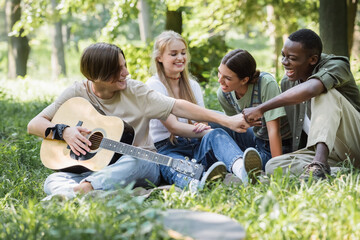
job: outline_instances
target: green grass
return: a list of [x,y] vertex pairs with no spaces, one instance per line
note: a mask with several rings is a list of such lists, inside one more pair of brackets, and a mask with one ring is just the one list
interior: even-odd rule
[[[26,133],[26,126],[29,120],[53,100],[55,95],[67,85],[62,81],[52,83],[25,78],[14,81],[0,80],[0,110],[1,114],[0,133],[0,239],[169,239],[167,232],[162,228],[161,221],[164,210],[168,208],[181,208],[219,213],[233,218],[246,228],[247,239],[360,239],[360,176],[358,171],[352,169],[348,172],[340,172],[336,178],[325,181],[302,183],[295,179],[278,172],[272,177],[270,183],[244,187],[237,185],[228,186],[218,183],[211,188],[207,187],[197,195],[193,195],[188,192],[177,192],[173,189],[169,191],[158,191],[148,199],[133,196],[132,188],[119,189],[117,196],[102,196],[92,200],[80,197],[65,202],[58,198],[48,202],[40,202],[45,195],[42,188],[44,180],[52,172],[42,165],[39,156],[41,140]],[[51,85],[52,91],[47,90]]]
[[[26,133],[27,123],[46,106],[70,83],[80,78],[78,60],[81,54],[70,48],[66,53],[68,71],[69,77],[53,81],[50,74],[50,51],[46,38],[31,42],[32,50],[30,57],[28,77],[12,81],[0,78],[0,239],[169,239],[168,235],[161,225],[162,216],[166,208],[181,208],[219,213],[235,219],[246,228],[247,239],[360,239],[360,201],[359,172],[351,168],[349,173],[340,171],[337,178],[324,181],[305,184],[276,172],[269,184],[258,184],[254,186],[244,187],[237,185],[227,186],[218,183],[194,196],[188,192],[158,191],[148,199],[133,197],[134,193],[131,188],[119,189],[116,196],[103,196],[93,199],[87,199],[81,196],[72,200],[64,201],[57,199],[47,202],[40,202],[44,198],[43,185],[45,178],[53,172],[42,165],[39,155],[41,139]],[[228,42],[232,48],[246,48],[254,55],[260,69],[271,72],[270,50],[267,39],[245,39],[238,36],[229,35]],[[209,84],[203,85],[206,105],[210,109],[221,110],[216,97],[217,81],[215,71],[210,76]],[[351,62],[354,75],[360,86],[360,61],[354,58]],[[5,75],[6,59],[5,55],[0,55],[0,76]],[[6,45],[0,41],[0,52],[6,52]],[[80,51],[89,43],[79,43]]]
[[261,35],[250,37],[251,36],[246,37],[245,35],[236,33],[231,31],[227,35],[227,42],[229,46],[233,49],[241,48],[247,50],[253,56],[256,61],[258,70],[270,72],[275,76],[273,65],[272,67],[273,57],[273,52],[270,52],[272,48],[270,44],[269,38]]

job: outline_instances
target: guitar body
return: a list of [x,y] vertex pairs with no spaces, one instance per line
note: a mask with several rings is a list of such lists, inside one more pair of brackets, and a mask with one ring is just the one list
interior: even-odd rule
[[65,124],[71,126],[75,126],[80,125],[93,132],[89,136],[89,140],[92,142],[91,151],[85,155],[77,156],[72,152],[65,141],[59,140],[44,139],[41,146],[40,155],[43,165],[53,170],[80,173],[87,171],[97,171],[114,162],[122,155],[113,151],[101,148],[97,144],[97,138],[105,138],[124,143],[132,144],[134,137],[134,132],[133,128],[121,119],[114,116],[105,116],[99,113],[86,99],[80,97],[76,97],[70,99],[60,106],[52,120],[52,123],[57,124]]
[[87,137],[91,144],[90,151],[83,155],[78,156],[73,153],[68,145],[65,141],[61,140],[44,139],[41,146],[40,155],[43,164],[48,168],[58,171],[63,171],[76,173],[80,173],[88,171],[98,171],[119,159],[124,154],[134,157],[170,167],[179,172],[196,179],[200,179],[204,170],[203,166],[195,161],[190,161],[182,159],[174,159],[168,156],[160,154],[147,150],[136,147],[131,145],[133,141],[135,133],[132,127],[121,119],[114,116],[105,116],[101,114],[84,98],[76,97],[68,100],[62,104],[52,119],[52,123],[57,124],[65,124],[71,126],[81,126],[86,128],[92,132]]

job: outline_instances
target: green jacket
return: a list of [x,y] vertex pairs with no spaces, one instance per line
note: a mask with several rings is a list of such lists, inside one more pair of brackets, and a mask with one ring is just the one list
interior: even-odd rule
[[[332,55],[322,54],[319,62],[314,69],[311,76],[308,78],[316,78],[322,81],[327,91],[334,88],[340,92],[355,108],[356,110],[360,112],[360,93],[350,69],[349,59],[346,57]],[[302,130],[306,109],[310,119],[311,115],[311,109],[310,100],[297,105],[285,106],[285,110],[288,118],[293,138],[293,151],[297,150],[306,146],[307,136]],[[298,81],[289,81],[286,75],[281,81],[281,90],[283,92],[301,83]]]

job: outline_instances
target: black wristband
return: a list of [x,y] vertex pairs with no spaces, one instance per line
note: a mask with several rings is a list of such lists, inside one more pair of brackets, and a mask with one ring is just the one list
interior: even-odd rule
[[46,129],[45,134],[45,138],[49,135],[52,130],[53,133],[53,137],[51,138],[58,140],[64,140],[63,137],[63,132],[65,128],[69,127],[68,125],[62,124],[57,124],[53,127],[50,127]]

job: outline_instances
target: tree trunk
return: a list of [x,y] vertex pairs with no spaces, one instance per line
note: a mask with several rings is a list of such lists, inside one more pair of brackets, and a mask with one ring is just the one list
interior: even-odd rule
[[[66,76],[66,67],[65,62],[64,47],[62,29],[62,22],[60,17],[58,15],[58,19],[54,24],[54,28],[52,32],[52,52],[51,59],[52,71],[52,75],[53,79],[58,79],[59,76],[62,75]],[[57,0],[51,0],[51,3],[53,11],[57,14],[56,5],[57,7]]]
[[320,30],[320,35],[323,42],[323,50],[325,53],[338,55],[345,56],[349,57],[348,38],[348,30],[347,8],[346,1],[338,0],[320,0],[319,16]]
[[357,10],[358,0],[347,0],[347,17],[348,29],[347,27],[348,35],[348,48],[349,56],[351,55],[353,44],[354,34],[355,22]]
[[360,25],[356,24],[354,28],[353,41],[352,51],[352,55],[356,57],[355,58],[359,59],[360,53]]
[[1,9],[0,12],[0,19],[3,19],[0,22],[0,41],[7,41],[7,31],[6,20],[5,9]]
[[281,51],[283,46],[283,36],[280,36],[276,35],[275,40],[275,58],[276,56],[275,65],[275,75],[276,79],[279,79],[283,76],[280,76],[280,70],[279,72],[280,66],[280,61],[279,59],[281,55]]
[[139,24],[140,36],[142,41],[145,42],[146,42],[152,39],[151,32],[151,25],[150,12],[150,8],[148,3],[147,0],[139,0],[138,2],[139,16],[138,14]]
[[267,5],[266,9],[267,11],[267,18],[268,26],[267,33],[269,34],[270,38],[270,42],[273,47],[274,50],[272,58],[273,62],[273,66],[275,70],[275,75],[276,79],[280,78],[279,74],[280,74],[279,68],[280,68],[279,58],[281,54],[281,50],[283,45],[283,37],[280,30],[277,28],[276,21],[279,21],[278,17],[274,13],[274,7],[271,5]]
[[[8,79],[14,79],[18,76],[24,77],[27,73],[27,63],[30,51],[30,48],[27,37],[22,37],[21,35],[23,31],[21,29],[19,36],[8,36]],[[19,19],[20,21],[21,13],[20,0],[7,0],[5,8],[6,18],[7,33],[11,32],[14,25]]]
[[168,30],[172,30],[180,34],[182,33],[182,10],[172,11],[167,10],[166,15],[166,24],[165,29]]

